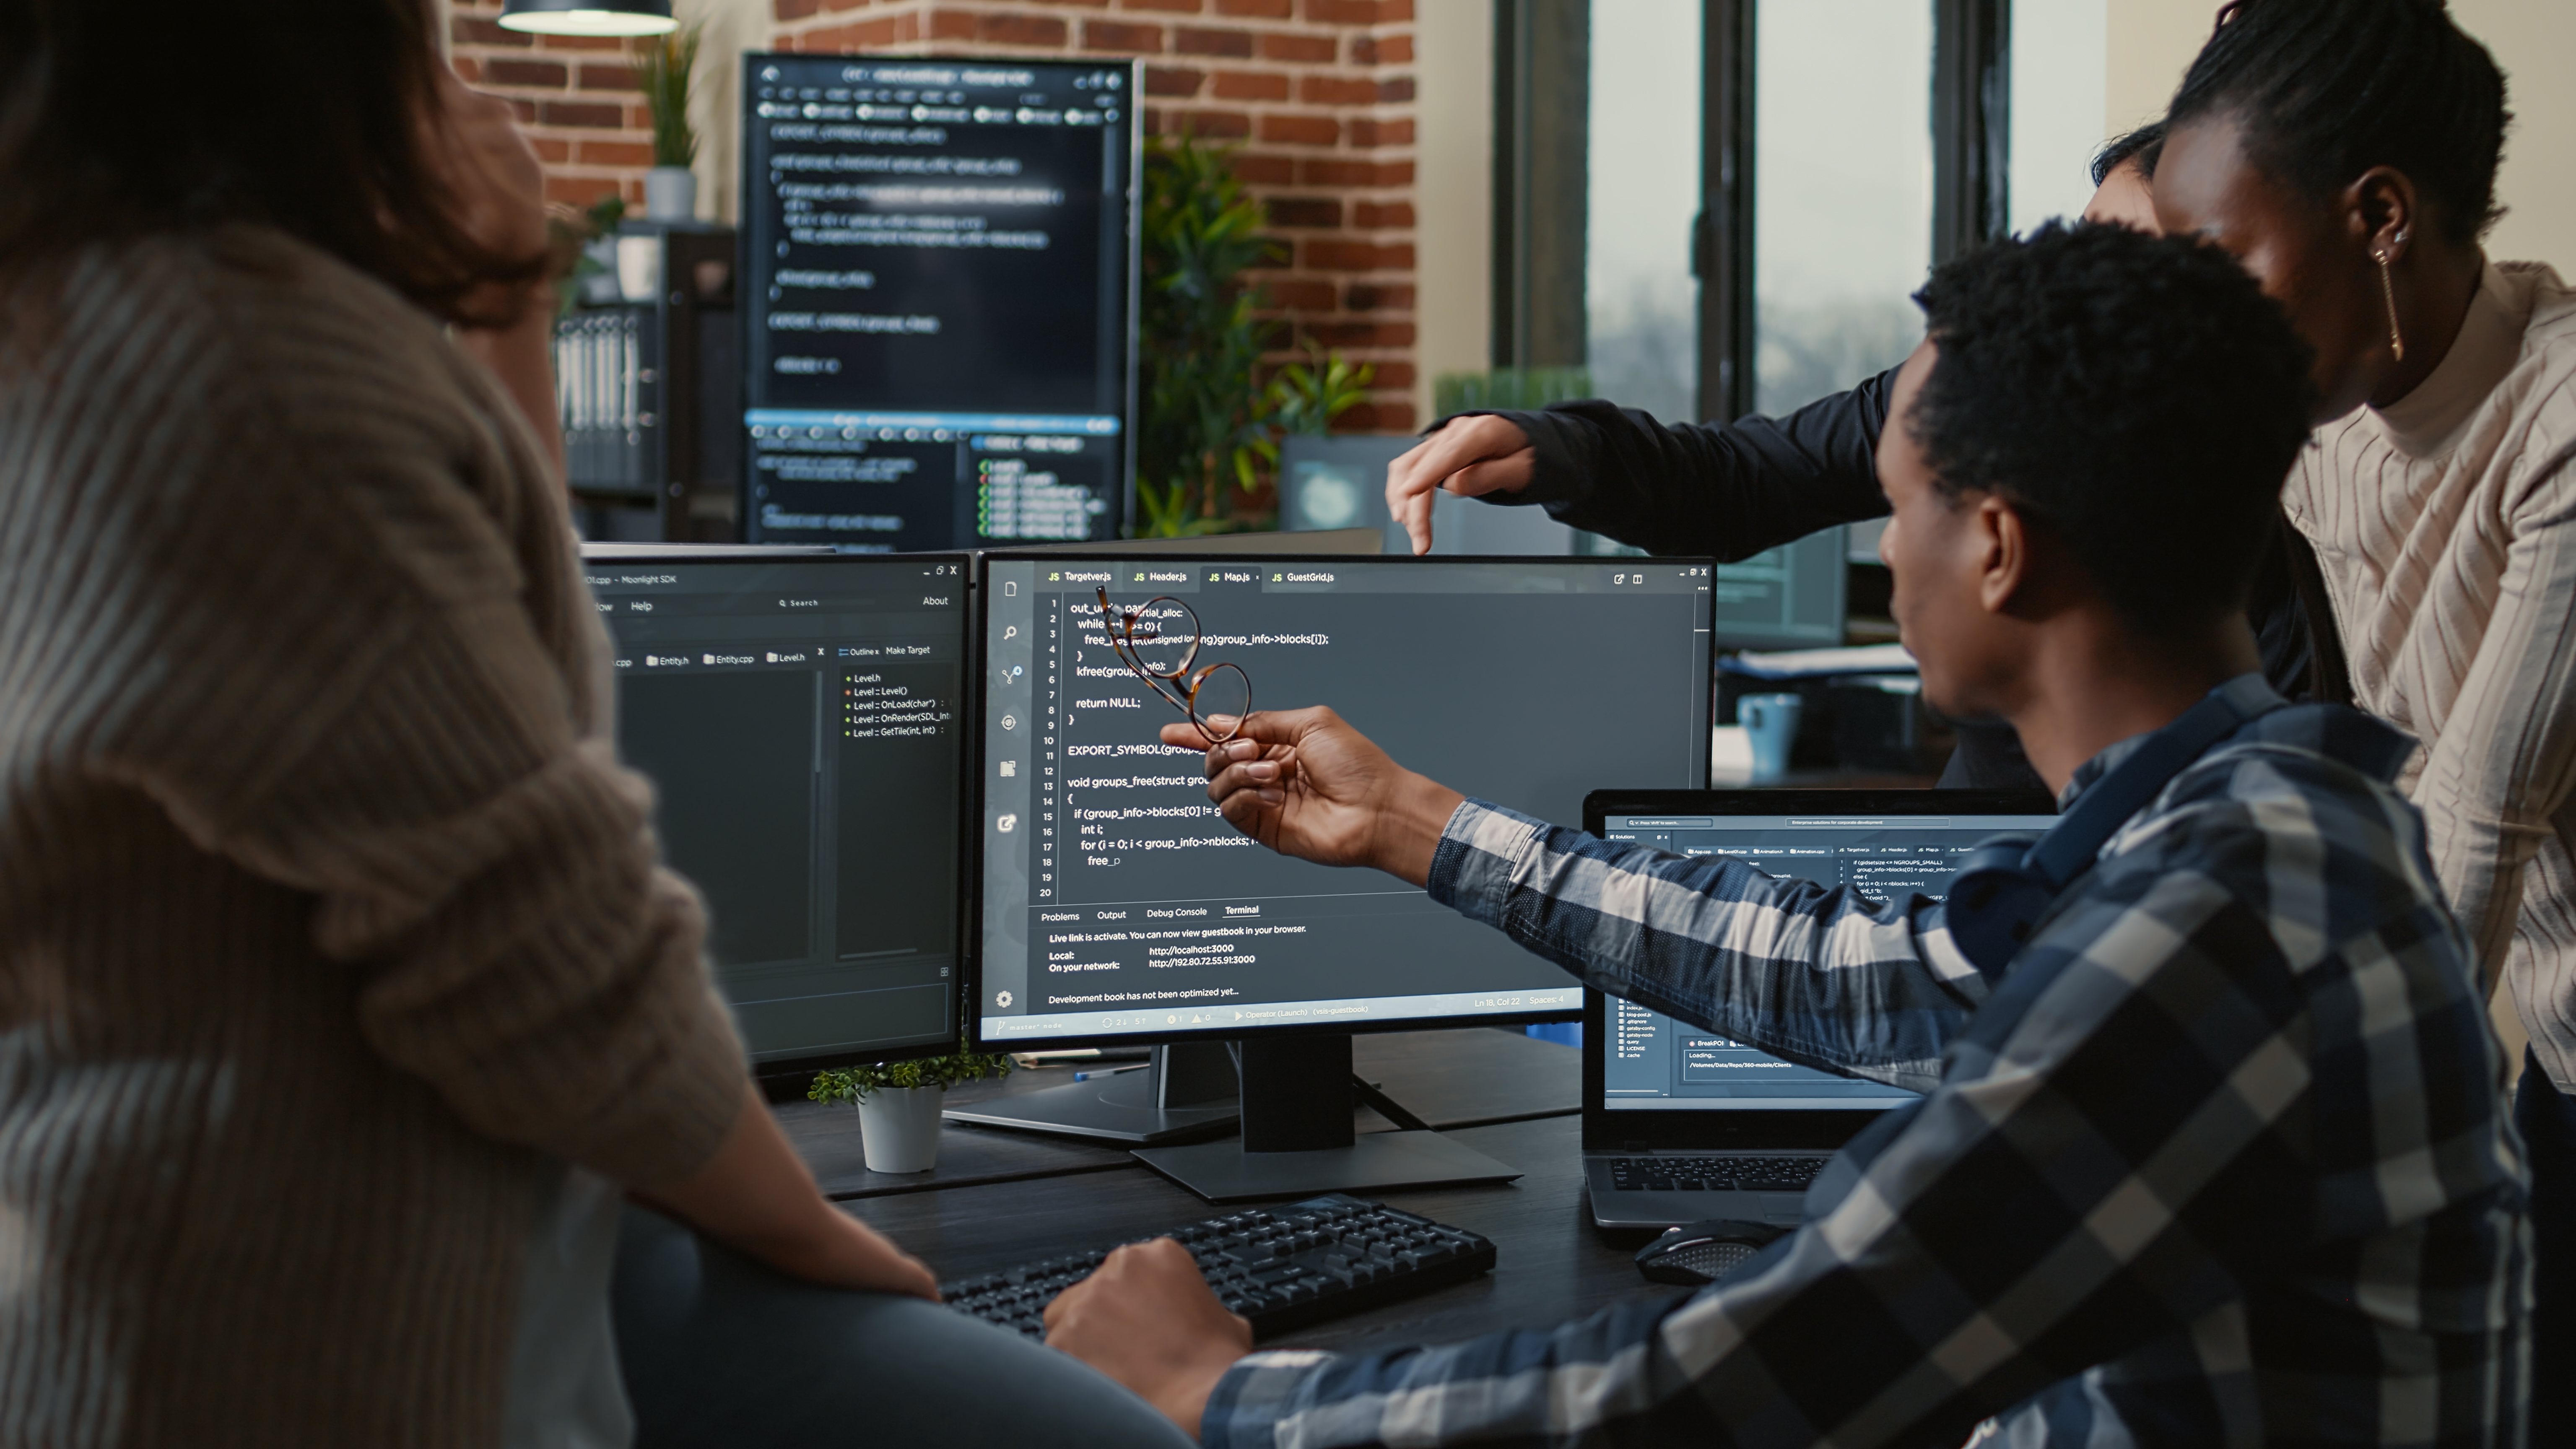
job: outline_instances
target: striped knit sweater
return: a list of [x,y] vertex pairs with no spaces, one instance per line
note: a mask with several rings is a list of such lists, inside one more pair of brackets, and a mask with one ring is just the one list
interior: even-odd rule
[[561,1159],[640,1185],[684,1177],[710,1157],[742,1101],[741,1052],[700,961],[700,911],[688,889],[656,868],[645,785],[614,762],[602,634],[573,558],[560,490],[498,389],[420,313],[378,284],[273,232],[242,228],[94,250],[0,337],[0,1444],[488,1445],[498,1434],[526,1240]]
[[2427,818],[2435,868],[2493,983],[2499,973],[2543,1068],[2562,1091],[2576,1090],[2576,702],[2576,295],[2545,265],[2489,264],[2461,332],[2430,377],[2388,410],[2364,409],[2319,430],[2289,481],[2283,501],[2291,519],[2315,545],[2351,669],[2356,701],[2423,742],[2403,781]]

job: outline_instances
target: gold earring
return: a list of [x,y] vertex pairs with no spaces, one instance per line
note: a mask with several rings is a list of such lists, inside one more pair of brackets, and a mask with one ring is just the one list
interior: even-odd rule
[[2390,253],[2384,249],[2373,253],[2379,267],[2389,325],[2389,339],[2393,360],[2403,361],[2404,347],[2394,301]]

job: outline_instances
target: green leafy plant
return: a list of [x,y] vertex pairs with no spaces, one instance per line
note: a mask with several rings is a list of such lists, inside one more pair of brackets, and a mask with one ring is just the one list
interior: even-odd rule
[[943,1089],[967,1081],[1008,1075],[1013,1066],[1007,1055],[961,1052],[955,1054],[818,1071],[809,1087],[808,1099],[817,1102],[858,1102],[879,1089],[905,1089],[936,1086]]
[[1264,381],[1261,365],[1274,328],[1257,315],[1268,299],[1246,273],[1270,255],[1272,244],[1261,235],[1264,213],[1234,171],[1232,148],[1203,145],[1187,135],[1155,139],[1148,147],[1143,178],[1142,414],[1138,444],[1139,535],[1179,538],[1276,525],[1250,507],[1277,461],[1279,437],[1288,432],[1324,433],[1333,419],[1363,398],[1374,370],[1310,347],[1305,361],[1287,363]]
[[663,35],[637,40],[635,73],[652,121],[654,160],[657,166],[689,167],[695,160],[700,140],[688,118],[691,81],[703,38],[703,24],[693,24]]

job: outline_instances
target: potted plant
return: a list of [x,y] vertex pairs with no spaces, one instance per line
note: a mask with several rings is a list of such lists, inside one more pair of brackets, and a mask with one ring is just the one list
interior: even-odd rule
[[935,1167],[944,1092],[957,1083],[1007,1075],[1012,1068],[1008,1056],[961,1052],[955,1054],[818,1071],[809,1088],[809,1101],[856,1103],[860,1117],[865,1164],[871,1172],[893,1174],[923,1173]]
[[636,74],[652,121],[654,164],[645,178],[645,217],[654,222],[686,222],[696,219],[696,178],[692,170],[699,139],[688,117],[691,79],[702,39],[703,25],[693,25],[663,35],[638,40]]
[[1148,142],[1143,177],[1142,415],[1138,441],[1138,536],[1185,537],[1277,527],[1275,509],[1261,505],[1267,474],[1277,464],[1279,437],[1291,433],[1324,434],[1337,416],[1365,399],[1374,369],[1314,348],[1262,376],[1283,324],[1258,315],[1270,300],[1251,273],[1277,256],[1279,244],[1261,233],[1266,213],[1234,171],[1234,152],[1181,135]]

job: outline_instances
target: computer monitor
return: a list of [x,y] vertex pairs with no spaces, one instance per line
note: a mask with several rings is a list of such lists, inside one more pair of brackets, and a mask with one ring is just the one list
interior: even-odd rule
[[[1971,849],[2000,832],[2042,832],[2057,822],[2050,799],[2040,791],[1867,791],[1774,790],[1709,792],[1693,797],[1605,790],[1588,800],[1586,815],[1606,840],[1639,842],[1677,855],[1730,855],[1779,876],[1800,878],[1881,901],[1912,893],[1938,900]],[[1832,1146],[1887,1109],[1917,1099],[1913,1092],[1793,1063],[1625,1000],[1595,998],[1586,1030],[1604,1033],[1604,1049],[1588,1053],[1588,1126],[1642,1146]]]
[[742,95],[743,522],[750,541],[823,543],[848,552],[962,548],[988,542],[1116,538],[1125,512],[1133,430],[1139,71],[1133,61],[746,54]]
[[957,1042],[969,601],[966,555],[858,558],[817,550],[589,546],[584,567],[614,641],[619,751],[656,785],[656,826],[668,863],[704,893],[709,913],[708,955],[753,1059],[765,1072],[935,1052]]
[[1845,530],[1836,526],[1735,563],[1715,566],[1713,614],[1718,650],[1776,650],[1836,647],[1845,643],[1847,595]]
[[[1107,642],[1098,590],[1125,607],[1168,595],[1195,610],[1206,640],[1198,663],[1233,662],[1249,673],[1255,709],[1327,704],[1401,760],[1463,791],[1549,820],[1577,824],[1585,793],[1613,781],[1681,787],[1705,783],[1709,718],[1711,564],[1703,559],[1239,557],[985,555],[979,772],[980,930],[973,1032],[987,1046],[1010,1048],[1226,1041],[1240,1044],[1247,1148],[1150,1148],[1146,1160],[1213,1198],[1430,1181],[1419,1164],[1392,1164],[1393,1178],[1330,1162],[1300,1180],[1235,1170],[1277,1142],[1309,1140],[1261,1120],[1309,1109],[1313,1130],[1350,1142],[1348,1035],[1354,1031],[1571,1019],[1580,990],[1562,970],[1386,875],[1314,866],[1260,849],[1216,815],[1206,797],[1202,751],[1159,744],[1156,730],[1181,717],[1127,670]],[[1025,1096],[959,1113],[964,1119],[1150,1141],[1226,1126],[1232,1111],[1164,1096],[1122,1116],[1116,1095],[1088,1086],[1046,1105]],[[1263,1081],[1297,1102],[1262,1102]],[[1218,1090],[1232,1073],[1205,1068]]]

